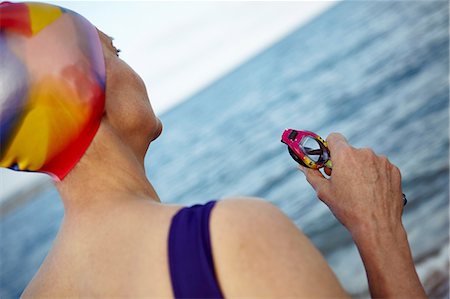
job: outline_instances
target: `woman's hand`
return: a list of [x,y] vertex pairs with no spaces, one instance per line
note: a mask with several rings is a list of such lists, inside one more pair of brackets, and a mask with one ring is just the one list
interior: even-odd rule
[[373,298],[427,298],[417,275],[404,228],[401,221],[401,217],[403,206],[403,197],[401,187],[401,177],[399,169],[389,162],[387,158],[378,156],[371,149],[356,149],[350,146],[342,135],[334,133],[330,135],[327,139],[333,165],[332,174],[329,169],[325,171],[332,177],[329,179],[325,178],[319,171],[300,167],[305,174],[308,181],[316,191],[318,196],[331,210],[337,218],[350,232],[357,246],[366,270],[371,294]]
[[329,180],[318,171],[299,166],[300,170],[304,172],[308,181],[316,191],[318,196],[331,210],[340,222],[350,231],[354,238],[368,230],[389,230],[396,227],[401,226],[401,217],[403,206],[403,199],[401,185],[401,175],[399,169],[385,157],[376,155],[371,149],[357,149],[350,146],[341,134],[333,133],[327,139],[333,165],[332,174],[329,170],[325,171],[332,176]]

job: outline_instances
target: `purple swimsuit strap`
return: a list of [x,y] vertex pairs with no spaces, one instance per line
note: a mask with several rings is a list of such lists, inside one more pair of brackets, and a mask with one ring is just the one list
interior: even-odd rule
[[210,240],[209,223],[210,213],[216,202],[212,200],[206,204],[183,208],[173,217],[169,233],[168,245],[169,265],[173,291],[176,298],[223,298],[215,273]]

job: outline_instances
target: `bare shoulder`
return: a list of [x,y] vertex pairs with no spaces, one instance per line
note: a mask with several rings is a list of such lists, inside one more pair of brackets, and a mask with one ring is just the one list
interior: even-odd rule
[[[252,197],[236,197],[225,199],[217,203],[212,213],[211,220],[211,227],[212,233],[217,232],[216,241],[226,241],[230,238],[236,241],[262,244],[269,241],[268,236],[288,239],[295,238],[306,238],[294,224],[281,210],[271,203],[263,199]],[[252,236],[252,238],[247,237]]]
[[143,201],[134,201],[115,209],[111,209],[98,216],[92,221],[79,221],[76,226],[69,227],[62,225],[49,253],[36,274],[23,293],[21,298],[145,298],[169,298],[172,293],[168,264],[167,245],[167,237],[172,217],[183,206],[173,205],[156,205]]
[[[257,221],[263,220],[268,221],[265,216],[273,216],[280,219],[288,220],[284,213],[283,213],[273,204],[260,198],[252,197],[235,197],[224,199],[218,202],[213,210],[215,222],[224,221],[228,221],[231,217],[235,221],[240,221],[236,225],[240,223],[249,222],[246,224],[251,224]],[[233,226],[229,228],[235,227]]]
[[218,202],[211,215],[210,226],[214,261],[219,282],[226,297],[258,296],[271,297],[331,297],[335,298],[347,296],[328,265],[320,253],[307,238],[282,211],[270,203],[261,199],[241,197],[226,199]]

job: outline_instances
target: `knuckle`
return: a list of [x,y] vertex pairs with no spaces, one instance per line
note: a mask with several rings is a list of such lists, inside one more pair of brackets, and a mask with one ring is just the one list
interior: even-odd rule
[[330,199],[333,198],[332,190],[324,186],[322,187],[317,189],[316,192],[317,197],[322,201],[326,203],[329,202]]
[[394,165],[392,165],[392,171],[395,177],[402,179],[401,178],[401,173],[400,169],[396,166]]
[[311,178],[309,174],[305,174],[307,175],[305,176],[308,183],[311,184]]
[[378,157],[380,158],[379,159],[381,163],[388,165],[390,165],[389,159],[385,156],[383,155]]
[[319,199],[324,199],[325,195],[325,193],[323,189],[319,188],[316,190],[316,194]]
[[344,147],[341,151],[342,155],[347,156],[351,156],[353,155],[355,150],[351,147]]
[[359,149],[359,152],[364,156],[370,158],[375,158],[376,156],[376,155],[372,149],[370,148],[363,148]]
[[313,185],[313,180],[312,176],[310,172],[306,172],[305,175],[306,179],[309,184]]
[[376,155],[373,149],[369,148],[367,148],[366,151],[368,155],[372,156],[376,156]]

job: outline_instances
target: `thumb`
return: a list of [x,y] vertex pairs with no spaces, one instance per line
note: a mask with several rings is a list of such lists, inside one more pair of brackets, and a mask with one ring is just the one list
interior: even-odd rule
[[299,169],[304,173],[308,182],[313,188],[315,190],[317,195],[322,201],[326,202],[327,198],[329,198],[330,188],[330,181],[324,177],[322,173],[318,170],[309,169],[309,168],[299,165]]

